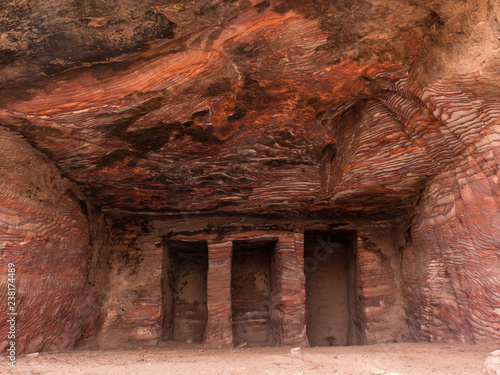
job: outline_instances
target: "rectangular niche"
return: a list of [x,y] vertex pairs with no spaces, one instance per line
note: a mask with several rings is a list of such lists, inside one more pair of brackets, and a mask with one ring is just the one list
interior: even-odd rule
[[164,249],[162,270],[163,276],[162,284],[164,317],[163,321],[164,339],[169,340],[180,340],[185,341],[189,339],[199,343],[203,342],[207,319],[207,283],[208,261],[208,249],[206,241],[173,241],[167,241]]
[[306,230],[304,237],[304,270],[306,281],[307,337],[311,346],[357,345],[357,336],[354,325],[357,320],[355,304],[355,265],[356,237],[354,231],[326,231]]
[[270,341],[270,312],[272,276],[271,271],[271,259],[275,251],[276,241],[272,240],[239,240],[233,242],[233,248],[231,278],[231,285],[233,340],[236,346],[244,342],[256,345],[267,345]]

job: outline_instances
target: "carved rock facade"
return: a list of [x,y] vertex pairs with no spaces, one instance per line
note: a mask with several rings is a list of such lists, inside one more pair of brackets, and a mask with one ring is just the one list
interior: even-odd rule
[[[0,28],[0,243],[1,297],[7,301],[7,263],[17,264],[18,350],[24,352],[89,346],[154,345],[164,340],[191,338],[213,347],[231,346],[245,340],[268,345],[341,345],[413,340],[476,343],[500,343],[500,168],[500,46],[499,5],[491,1],[300,1],[201,1],[189,6],[182,1],[148,0],[137,6],[105,2],[48,0],[42,5],[23,0],[10,0],[1,5]],[[8,325],[1,321],[0,338],[6,337]],[[332,288],[321,288],[321,273]],[[330,279],[330,264],[340,277]],[[331,307],[340,315],[321,313]]]

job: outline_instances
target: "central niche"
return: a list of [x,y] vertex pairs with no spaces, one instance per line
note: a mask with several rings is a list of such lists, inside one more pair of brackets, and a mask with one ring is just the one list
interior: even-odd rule
[[208,261],[208,249],[206,241],[167,241],[164,251],[163,262],[163,282],[164,338],[168,340],[192,340],[199,343],[203,342],[207,319],[207,283]]
[[270,328],[271,276],[271,260],[275,249],[276,241],[251,240],[245,241],[239,240],[233,242],[231,282],[232,315],[233,339],[236,346],[245,342],[257,345],[268,345],[271,339]]
[[326,231],[306,230],[304,238],[304,270],[306,281],[307,336],[310,346],[357,345],[354,323],[355,317],[355,274],[355,231]]

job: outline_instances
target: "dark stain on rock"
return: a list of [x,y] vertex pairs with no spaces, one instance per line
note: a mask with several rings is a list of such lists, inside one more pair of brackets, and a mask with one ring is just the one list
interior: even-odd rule
[[234,109],[234,113],[232,115],[228,116],[227,120],[230,122],[233,122],[241,119],[245,117],[247,113],[246,109],[242,107],[237,107]]
[[127,149],[119,149],[111,152],[105,155],[96,163],[96,167],[99,168],[107,166],[114,163],[118,161],[120,161],[128,157],[135,158],[139,157],[139,158],[143,156],[143,155],[137,152],[131,151]]
[[442,27],[444,24],[444,22],[440,16],[435,12],[431,10],[427,17],[418,25],[426,28],[430,28],[431,26],[435,25],[438,27]]
[[277,159],[266,161],[264,164],[265,166],[277,169],[293,168],[294,166],[303,165],[310,165],[312,164],[307,162],[296,160],[287,159],[281,158],[283,159]]
[[206,109],[208,110],[204,110],[196,112],[191,115],[192,120],[195,121],[205,120],[210,113],[210,110]]
[[200,35],[197,37],[191,42],[190,47],[193,48],[200,48],[203,40],[203,35]]
[[[124,113],[130,116],[115,120],[112,124],[98,126],[98,130],[107,134],[110,136],[118,136],[125,131],[140,118],[155,110],[161,108],[163,97],[155,97],[150,99],[138,107],[130,110]],[[101,115],[106,117],[106,114]]]
[[227,78],[223,78],[209,85],[207,89],[203,95],[203,97],[211,97],[224,94],[231,91],[232,87],[230,80]]
[[38,143],[42,140],[49,138],[58,139],[64,138],[64,134],[57,129],[47,126],[37,126],[33,124],[28,120],[23,118],[16,118],[23,124],[20,126],[13,126],[3,125],[12,130],[20,132],[32,146],[46,154],[50,158],[53,160],[56,159],[54,154],[50,150],[45,148]]
[[153,38],[166,39],[173,39],[175,35],[175,29],[178,27],[175,23],[167,19],[165,15],[157,11],[153,8],[146,12],[147,21],[141,26],[137,26],[136,30],[140,30],[144,39],[153,36]]
[[21,21],[28,18],[32,17],[32,11],[31,7],[28,2],[1,1],[0,4],[0,14],[6,15],[0,19],[0,29],[3,30],[16,30],[16,31],[21,29]]
[[223,30],[222,28],[214,30],[210,33],[207,39],[205,46],[207,49],[211,49],[213,47],[214,41],[216,41],[220,36]]
[[220,144],[224,142],[214,135],[214,130],[213,126],[208,126],[204,128],[201,126],[197,126],[192,128],[188,128],[183,131],[183,133],[191,137],[192,141],[204,143],[209,144]]
[[251,59],[256,59],[263,55],[273,53],[271,46],[270,48],[269,42],[264,39],[258,39],[248,43],[239,43],[235,45],[235,47],[230,50],[230,54],[234,55],[237,61],[242,58]]
[[7,65],[11,63],[15,58],[17,55],[17,54],[14,50],[8,49],[1,49],[0,52],[0,66],[3,65]]
[[264,87],[260,85],[258,81],[252,78],[250,74],[245,77],[241,92],[239,92],[237,96],[239,100],[243,103],[244,107],[249,109],[256,110],[262,110],[268,108],[274,98],[267,92]]
[[[9,1],[0,3],[0,13],[6,17],[0,17],[0,33],[16,38],[11,43],[18,58],[0,59],[0,66],[11,65],[18,72],[18,81],[32,83],[45,75],[51,75],[89,63],[106,62],[112,57],[149,48],[149,42],[156,39],[174,39],[177,25],[155,9],[153,0],[147,0],[140,4],[86,0],[76,1],[51,1],[49,5],[33,7],[25,1]],[[100,18],[102,22],[98,27],[91,27],[91,21],[95,18]],[[26,68],[31,72],[31,76],[26,76]]]
[[254,7],[258,10],[257,11],[259,14],[264,12],[264,11],[270,7],[270,1],[268,0],[266,0],[259,3]]
[[333,18],[331,19],[325,19],[321,21],[320,25],[320,29],[324,32],[329,34],[327,38],[326,43],[316,48],[318,50],[343,50],[349,47],[354,45],[362,37],[359,33],[355,28],[350,25],[340,23],[338,19]]
[[218,29],[213,31],[212,31],[208,37],[208,40],[214,41],[220,38],[220,34],[222,34],[223,29]]
[[221,144],[225,142],[214,135],[214,127],[211,125],[205,127],[198,125],[194,126],[194,121],[189,121],[183,123],[177,122],[164,124],[164,122],[154,127],[133,131],[127,131],[115,134],[116,137],[128,143],[141,153],[153,152],[157,151],[167,143],[175,131],[177,140],[188,135],[193,142],[199,142],[207,144]]
[[0,104],[3,99],[7,99],[18,101],[29,101],[33,99],[37,95],[36,91],[31,88],[25,89],[27,88],[13,88],[15,89],[7,90],[9,91],[5,90],[0,91]]
[[117,62],[97,64],[93,65],[90,69],[91,75],[95,77],[99,80],[101,80],[115,76],[116,74],[125,70],[129,68],[132,62],[126,61]]
[[307,106],[311,106],[319,102],[320,100],[320,98],[315,96],[315,97],[310,98],[307,102]]
[[124,132],[120,134],[116,134],[117,137],[129,143],[134,148],[144,153],[159,150],[169,139],[173,131],[192,126],[192,121],[184,123],[176,122],[172,123],[162,124],[150,128],[133,131]]

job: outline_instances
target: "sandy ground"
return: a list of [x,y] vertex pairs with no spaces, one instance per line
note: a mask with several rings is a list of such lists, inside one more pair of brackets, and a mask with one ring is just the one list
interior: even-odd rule
[[301,349],[300,353],[292,354],[290,348],[285,347],[208,350],[194,344],[183,344],[179,345],[167,344],[153,348],[39,353],[38,357],[28,356],[18,356],[16,368],[9,368],[4,357],[0,364],[0,373],[5,374],[40,375],[51,374],[114,375],[141,374],[154,375],[158,374],[177,375],[195,374],[232,375],[259,374],[266,375],[310,375],[314,374],[387,375],[456,375],[481,374],[484,360],[493,347],[443,344],[419,344],[387,344],[352,347],[318,347]]

